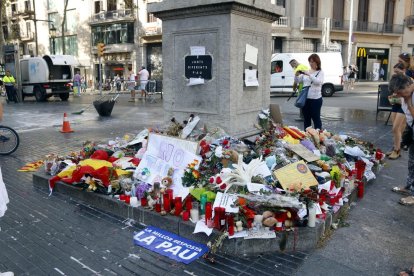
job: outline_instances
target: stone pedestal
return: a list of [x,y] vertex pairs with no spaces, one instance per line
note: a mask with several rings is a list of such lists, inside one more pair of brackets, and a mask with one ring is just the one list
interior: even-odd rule
[[[271,3],[271,0],[235,0],[231,1],[221,0],[165,0],[162,2],[149,4],[148,10],[163,21],[163,83],[165,120],[169,121],[174,116],[179,122],[187,119],[191,113],[199,116],[201,120],[198,126],[205,124],[209,127],[219,126],[226,130],[229,134],[238,137],[244,137],[257,133],[255,126],[259,110],[268,108],[270,100],[270,72],[271,46],[271,24],[280,16],[283,9]],[[186,57],[191,56],[190,46],[201,46],[205,48],[205,54],[211,58],[211,79],[205,79],[205,83],[200,85],[188,86],[189,81],[186,77]],[[246,87],[243,80],[245,70],[250,68],[257,69],[259,86]],[[257,60],[257,65],[252,64],[245,61],[246,43],[258,49]]]

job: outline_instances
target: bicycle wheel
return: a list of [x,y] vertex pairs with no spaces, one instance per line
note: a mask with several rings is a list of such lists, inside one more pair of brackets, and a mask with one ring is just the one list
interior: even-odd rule
[[0,155],[8,155],[12,153],[18,148],[19,144],[19,137],[16,131],[9,127],[5,126],[0,126]]

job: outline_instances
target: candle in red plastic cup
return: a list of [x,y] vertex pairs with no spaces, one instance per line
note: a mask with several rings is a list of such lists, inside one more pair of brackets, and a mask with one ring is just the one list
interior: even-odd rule
[[145,206],[144,207],[148,205],[148,201],[146,197],[142,197],[141,200],[141,206]]
[[360,182],[356,182],[358,183],[358,188],[357,186],[358,190],[357,197],[361,199],[364,197],[364,185],[363,181],[358,181]]
[[190,216],[190,211],[184,211],[182,215],[184,221],[188,221]]
[[171,204],[169,195],[168,193],[164,193],[163,196],[163,205],[164,209],[166,212],[170,212],[171,208]]
[[366,164],[363,160],[359,160],[355,162],[355,165],[357,173],[356,177],[358,180],[362,180],[365,170]]
[[155,205],[155,211],[159,213],[160,211],[161,213],[161,203],[158,203],[158,201]]
[[130,204],[130,197],[131,196],[125,195],[125,199],[124,200],[126,204]]
[[126,195],[125,194],[121,194],[119,197],[119,198],[121,201],[125,201]]
[[215,207],[214,210],[214,228],[218,229],[219,231],[220,227],[220,207]]
[[229,236],[233,236],[234,234],[234,218],[232,214],[228,213],[226,215],[227,230],[228,229]]
[[170,203],[171,205],[169,206],[173,207],[174,205],[174,193],[173,189],[167,189],[168,198],[170,199]]
[[174,215],[177,216],[179,216],[181,214],[182,210],[182,205],[181,196],[178,201],[176,197],[175,208]]
[[186,199],[186,204],[185,202],[186,208],[186,210],[190,211],[192,208],[192,200],[191,196],[188,196]]
[[205,206],[205,224],[208,226],[210,222],[210,221],[212,218],[212,204],[211,202],[207,202]]

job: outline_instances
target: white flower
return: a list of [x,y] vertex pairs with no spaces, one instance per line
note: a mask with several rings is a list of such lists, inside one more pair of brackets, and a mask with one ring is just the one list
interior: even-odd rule
[[222,158],[223,156],[223,150],[222,146],[218,146],[215,150],[215,154],[218,158]]
[[270,113],[269,109],[264,109],[266,110],[261,110],[263,111],[261,112],[267,116],[271,115],[270,114]]
[[259,116],[260,119],[264,119],[262,120],[269,118],[264,114],[260,113]]

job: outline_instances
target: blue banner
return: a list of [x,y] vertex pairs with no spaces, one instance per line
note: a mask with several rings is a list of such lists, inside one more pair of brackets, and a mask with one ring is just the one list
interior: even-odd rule
[[169,258],[183,263],[188,264],[197,259],[201,256],[208,252],[208,248],[206,245],[198,243],[161,229],[154,227],[150,226],[139,232],[135,234],[133,239],[135,244],[143,247],[154,252],[156,252]]

